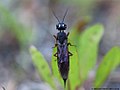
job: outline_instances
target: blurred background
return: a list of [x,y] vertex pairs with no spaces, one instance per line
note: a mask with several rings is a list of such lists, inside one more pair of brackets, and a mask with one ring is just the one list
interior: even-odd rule
[[[87,19],[88,19],[88,22],[86,23],[84,28],[86,28],[96,23],[101,23],[104,25],[105,31],[99,47],[99,51],[98,64],[101,59],[108,51],[110,49],[114,46],[119,46],[120,44],[120,11],[119,13],[120,7],[120,1],[118,0],[0,0],[0,87],[4,86],[7,90],[51,90],[50,86],[46,83],[42,81],[35,69],[32,63],[31,57],[29,51],[29,47],[32,45],[36,46],[39,51],[44,55],[48,63],[50,64],[51,60],[52,52],[52,48],[54,45],[54,39],[52,35],[56,35],[57,31],[55,27],[56,24],[58,23],[51,11],[52,8],[60,20],[62,20],[64,14],[67,8],[69,9],[68,13],[65,19],[65,23],[68,25],[67,32],[72,28],[79,24],[79,22],[83,21]],[[110,87],[120,87],[120,71],[119,67],[116,71],[111,74],[111,79],[109,79],[105,85],[105,86]]]

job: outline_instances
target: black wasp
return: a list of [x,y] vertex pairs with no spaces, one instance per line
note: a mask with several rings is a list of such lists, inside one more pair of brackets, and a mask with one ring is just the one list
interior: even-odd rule
[[57,59],[57,60],[59,71],[64,81],[64,86],[66,86],[66,81],[68,77],[69,69],[69,57],[72,56],[72,53],[69,52],[68,47],[68,46],[72,44],[70,43],[68,43],[68,35],[70,34],[65,32],[65,31],[67,27],[67,26],[64,22],[65,17],[67,13],[68,9],[67,9],[64,15],[62,22],[61,23],[57,17],[53,11],[53,13],[57,20],[58,20],[58,25],[57,23],[56,28],[59,32],[58,31],[57,36],[53,35],[56,41],[55,46],[53,47],[57,47],[57,52],[53,55],[58,58]]

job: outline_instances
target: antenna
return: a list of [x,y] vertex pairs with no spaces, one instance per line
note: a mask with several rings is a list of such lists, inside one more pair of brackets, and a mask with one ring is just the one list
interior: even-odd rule
[[68,8],[65,12],[64,16],[63,17],[62,23],[63,23],[68,11]]
[[58,21],[60,23],[59,19],[58,18],[52,8],[52,12],[55,17]]

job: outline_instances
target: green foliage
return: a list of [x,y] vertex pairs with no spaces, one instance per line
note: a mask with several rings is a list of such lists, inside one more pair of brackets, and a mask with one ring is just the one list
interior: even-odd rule
[[[103,34],[103,28],[101,24],[97,24],[87,29],[83,33],[79,35],[79,34],[75,28],[73,29],[74,31],[69,35],[73,37],[69,37],[70,41],[76,44],[76,49],[78,50],[72,50],[70,51],[74,54],[73,55],[70,60],[70,65],[71,63],[70,71],[71,69],[69,76],[72,76],[68,79],[72,79],[70,83],[71,90],[75,90],[76,86],[77,87],[84,82],[88,75],[90,70],[92,70],[96,63],[97,56],[98,46],[98,45]],[[70,48],[72,49],[71,46]],[[77,56],[76,54],[77,52]],[[71,72],[72,70],[72,74]],[[75,69],[72,69],[73,68]],[[76,82],[73,82],[74,81]],[[78,84],[75,84],[76,83]]]
[[89,28],[84,32],[82,34],[80,38],[79,36],[78,49],[79,62],[80,68],[80,77],[83,82],[87,77],[89,72],[89,71],[93,69],[93,66],[94,68],[96,63],[98,52],[98,46],[101,38],[103,34],[103,29],[102,25],[98,24]]
[[69,80],[69,88],[71,88],[67,90],[76,90],[77,86],[78,88],[81,82],[80,77],[80,72],[79,67],[80,69],[79,64],[78,54],[75,46],[70,46],[69,49],[69,51],[74,55],[70,57],[70,66],[69,77],[68,82]]
[[102,84],[103,86],[103,84],[108,77],[111,72],[116,68],[117,68],[120,63],[120,48],[119,47],[115,47],[113,48],[106,54],[98,68],[96,74],[94,85],[96,87],[101,87]]
[[[76,28],[73,28],[68,38],[71,43],[72,44],[76,46],[69,46],[69,51],[74,55],[70,57],[70,66],[69,77],[68,77],[66,90],[77,90],[84,82],[87,79],[89,72],[95,68],[97,59],[99,43],[103,34],[103,27],[101,24],[97,24],[91,27],[86,29],[84,32],[80,33],[78,31]],[[59,72],[57,62],[57,58],[53,56],[57,51],[56,48],[53,48],[53,52],[51,64],[52,66],[52,75],[51,74],[48,66],[43,57],[42,55],[42,58],[40,54],[36,49],[32,48],[31,49],[32,53],[31,53],[33,60],[34,65],[36,66],[38,71],[44,80],[47,81],[53,88],[53,85],[57,85],[53,82],[54,80],[55,77],[59,83],[60,81],[61,86],[65,85],[64,84]],[[96,87],[101,87],[112,70],[113,71],[120,63],[120,48],[118,47],[114,47],[116,48],[111,49],[106,56],[105,56],[97,70],[94,85]],[[43,64],[46,68],[45,70],[43,69],[42,68]],[[52,76],[50,77],[47,77],[48,74]],[[114,63],[113,61],[114,59]],[[50,82],[51,80],[52,82]],[[43,63],[40,63],[41,62]]]
[[14,16],[13,18],[13,16],[9,10],[6,10],[8,9],[4,6],[0,4],[0,31],[3,32],[6,30],[8,30],[14,34],[19,41],[21,45],[21,46],[27,44],[25,43],[30,41],[28,40],[31,40],[31,36],[30,29],[27,28],[18,22],[15,18]]
[[54,82],[52,76],[50,69],[47,62],[46,61],[41,53],[33,46],[30,48],[30,54],[31,52],[33,62],[37,69],[39,73],[43,80],[47,82],[54,88],[55,88]]

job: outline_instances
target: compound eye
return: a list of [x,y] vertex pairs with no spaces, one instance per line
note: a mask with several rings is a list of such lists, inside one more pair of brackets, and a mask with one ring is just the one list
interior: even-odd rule
[[59,23],[58,27],[60,28],[61,26]]
[[66,25],[62,24],[62,28],[63,27]]
[[67,27],[67,25],[64,26]]

